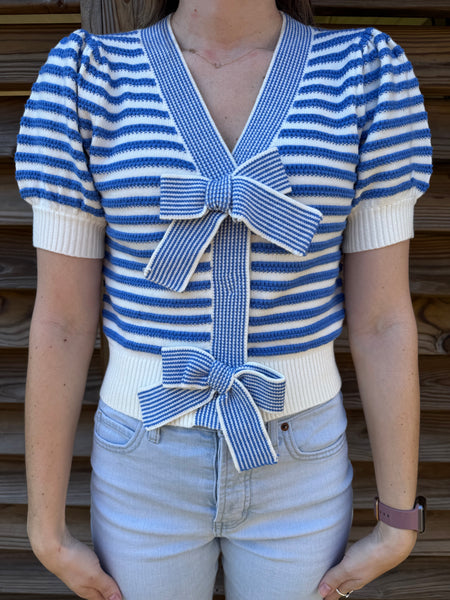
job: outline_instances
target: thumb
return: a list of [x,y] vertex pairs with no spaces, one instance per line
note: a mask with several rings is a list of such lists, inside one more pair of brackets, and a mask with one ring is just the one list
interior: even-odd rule
[[104,573],[100,581],[99,580],[98,591],[101,593],[104,600],[122,600],[122,596],[119,588],[117,584],[112,577]]
[[336,588],[339,588],[342,593],[346,593],[352,589],[348,586],[346,586],[346,582],[349,578],[348,574],[342,565],[342,563],[340,563],[329,570],[322,579],[319,585],[319,592],[323,598],[330,598],[339,597],[339,594],[335,593]]

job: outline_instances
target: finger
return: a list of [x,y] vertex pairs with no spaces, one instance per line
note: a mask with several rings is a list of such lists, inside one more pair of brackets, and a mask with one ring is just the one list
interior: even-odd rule
[[102,600],[122,600],[122,596],[119,588],[117,584],[114,579],[105,573],[102,573],[102,575],[99,579],[98,589],[102,596]]
[[319,585],[319,592],[324,599],[329,600],[337,600],[341,597],[336,590],[338,588],[344,594],[354,589],[350,586],[351,580],[349,574],[340,562],[339,564],[334,567],[327,572],[322,579]]

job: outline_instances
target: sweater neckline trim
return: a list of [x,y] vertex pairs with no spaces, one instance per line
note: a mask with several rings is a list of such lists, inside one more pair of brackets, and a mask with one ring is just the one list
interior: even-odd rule
[[274,66],[276,62],[284,36],[286,28],[286,14],[281,10],[282,22],[276,45],[269,64],[255,100],[239,137],[232,150],[230,150],[218,128],[204,99],[187,63],[176,38],[172,28],[171,21],[172,13],[166,17],[168,31],[174,48],[196,95],[199,102],[202,106],[204,112],[211,124],[218,138],[228,154],[233,158],[236,150],[250,125],[257,107],[264,93]]
[[169,15],[146,29],[142,30],[142,42],[171,113],[184,141],[187,145],[200,172],[207,177],[218,178],[225,172],[232,172],[236,167],[252,156],[267,149],[274,139],[284,120],[302,81],[304,69],[310,53],[313,35],[312,28],[305,26],[282,11],[283,22],[278,41],[264,80],[246,123],[232,152],[225,143],[193,78],[170,26]]

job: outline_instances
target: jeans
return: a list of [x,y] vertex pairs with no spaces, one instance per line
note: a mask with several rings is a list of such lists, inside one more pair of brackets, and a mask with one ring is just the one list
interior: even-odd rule
[[91,490],[91,523],[94,546],[104,568],[115,578],[126,600],[211,600],[220,553],[222,557],[226,600],[319,600],[318,584],[325,571],[340,560],[345,549],[352,518],[352,469],[347,455],[346,420],[341,393],[329,401],[291,416],[269,422],[267,426],[271,440],[279,456],[277,464],[238,473],[235,469],[222,432],[200,427],[191,428],[168,426],[149,432],[144,429],[142,422],[117,411],[100,401],[95,420]]

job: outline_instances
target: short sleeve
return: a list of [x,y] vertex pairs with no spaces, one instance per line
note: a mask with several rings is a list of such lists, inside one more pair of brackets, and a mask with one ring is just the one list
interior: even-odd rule
[[92,125],[88,119],[80,118],[78,108],[78,92],[80,78],[89,61],[90,46],[88,32],[78,30],[62,40],[52,49],[33,86],[20,125],[15,156],[16,166],[16,178],[22,198],[33,206],[33,244],[37,247],[72,256],[92,258],[102,258],[104,254],[104,239],[105,221],[99,193],[96,189],[90,172],[87,150],[92,134]]
[[422,95],[412,67],[403,50],[386,34],[374,29],[369,29],[362,47],[363,70],[362,79],[357,101],[360,111],[359,123],[360,139],[359,159],[353,204],[344,235],[343,252],[354,252],[378,248],[405,240],[414,236],[413,224],[414,206],[418,198],[427,190],[432,170],[431,163],[431,137]]

